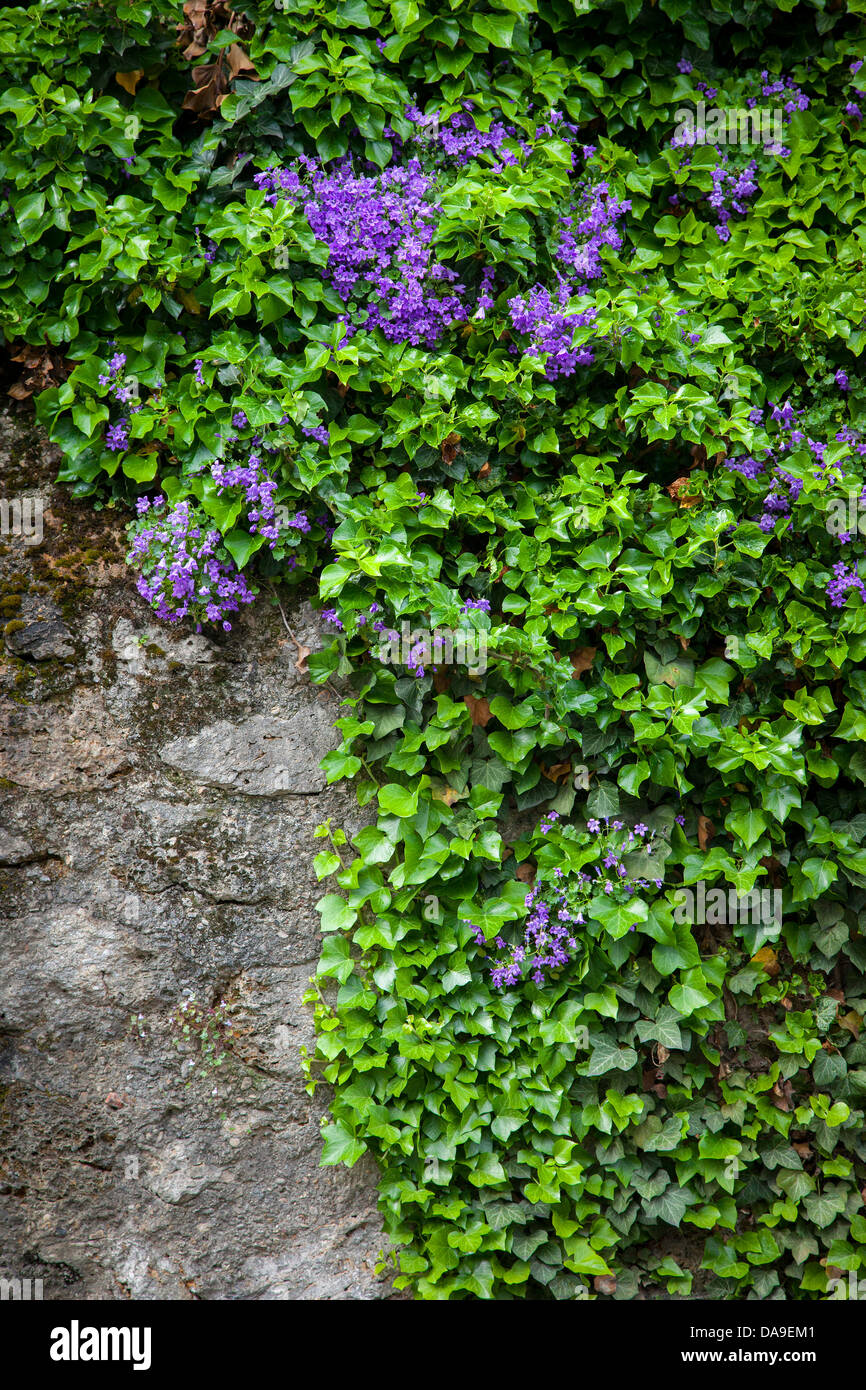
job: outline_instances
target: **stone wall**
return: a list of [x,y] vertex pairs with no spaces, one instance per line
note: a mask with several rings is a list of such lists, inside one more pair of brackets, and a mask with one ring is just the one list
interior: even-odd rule
[[[124,562],[123,516],[51,485],[58,458],[21,418],[0,415],[0,498],[38,497],[44,505],[42,540],[6,533],[0,543],[0,946],[0,1274],[43,1279],[45,1299],[373,1299],[394,1295],[373,1267],[384,1242],[376,1206],[374,1164],[364,1159],[352,1170],[318,1167],[325,1088],[307,1095],[298,1049],[312,1044],[311,1010],[301,1002],[319,952],[313,828],[328,815],[350,832],[362,822],[352,794],[326,786],[317,762],[333,741],[338,702],[332,690],[312,686],[283,618],[264,596],[219,640],[158,624],[137,595]],[[183,1019],[211,1007],[228,1020],[224,1063],[209,1070],[182,1031]],[[314,649],[321,641],[312,608],[303,603],[285,617],[300,643]]]

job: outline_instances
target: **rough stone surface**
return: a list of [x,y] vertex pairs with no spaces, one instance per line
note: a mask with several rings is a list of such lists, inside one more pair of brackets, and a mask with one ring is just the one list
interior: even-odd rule
[[310,795],[323,791],[327,781],[319,766],[322,757],[340,742],[326,709],[311,706],[299,710],[287,720],[270,715],[256,715],[235,724],[221,720],[191,737],[173,740],[160,749],[160,758],[170,766],[214,786],[248,795],[271,796],[282,794]]
[[[122,517],[70,499],[50,484],[56,460],[19,422],[0,414],[0,490],[9,498],[38,486],[45,506],[43,540],[0,535],[0,632],[9,627],[0,664],[0,1255],[0,1274],[43,1279],[46,1299],[371,1299],[395,1296],[373,1269],[383,1242],[372,1161],[350,1170],[318,1167],[326,1091],[307,1096],[299,1049],[312,1046],[312,1015],[302,1001],[319,952],[313,828],[329,815],[351,834],[363,821],[351,793],[327,787],[316,764],[332,742],[337,696],[311,684],[280,616],[264,597],[218,640],[158,625],[138,597],[123,562]],[[181,1031],[185,1016],[213,1006],[231,1023],[225,1063],[209,1072]],[[295,604],[288,620],[301,643],[313,649],[322,643],[311,607]],[[49,646],[21,636],[43,621],[55,632]]]

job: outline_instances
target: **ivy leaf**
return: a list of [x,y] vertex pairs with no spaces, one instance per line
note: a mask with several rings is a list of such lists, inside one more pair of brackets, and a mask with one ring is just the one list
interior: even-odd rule
[[329,1166],[343,1163],[351,1168],[366,1151],[366,1144],[355,1138],[340,1121],[326,1125],[323,1129],[323,1153],[319,1166]]

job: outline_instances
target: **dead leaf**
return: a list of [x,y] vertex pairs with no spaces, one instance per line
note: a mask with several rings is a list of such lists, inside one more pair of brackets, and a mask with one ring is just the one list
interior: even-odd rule
[[202,308],[193,291],[178,287],[173,287],[173,294],[188,311],[196,315],[201,314]]
[[653,1067],[649,1067],[642,1072],[642,1090],[645,1092],[652,1092],[661,1099],[667,1098],[667,1089],[664,1083],[663,1072],[657,1068]]
[[22,372],[20,378],[6,392],[13,399],[22,401],[40,393],[47,388],[59,385],[67,379],[74,365],[65,359],[57,350],[25,344],[10,354],[11,360],[22,364]]
[[138,83],[144,75],[144,70],[140,69],[115,73],[115,79],[121,87],[131,95],[135,94],[136,87]]
[[478,475],[479,479],[486,479],[489,475],[491,471],[491,467],[489,462],[485,462],[478,471]]
[[468,695],[463,697],[469,711],[473,725],[478,725],[485,728],[491,717],[490,705],[486,697],[476,697]]
[[242,75],[250,80],[258,80],[258,75],[254,66],[241,46],[233,43],[225,52],[233,79]]
[[547,767],[542,763],[541,768],[542,773],[550,780],[554,782],[566,781],[571,771],[571,764],[570,760]]
[[838,1017],[837,1020],[839,1026],[852,1033],[855,1041],[859,1039],[859,1034],[863,1021],[862,1016],[854,1010],[851,1010],[845,1014]]
[[792,1146],[802,1160],[809,1160],[813,1155],[813,1151],[810,1145],[806,1142],[793,1142]]
[[452,430],[440,446],[440,450],[443,463],[447,465],[452,464],[457,455],[461,451],[459,447],[459,443],[461,436]]
[[297,658],[295,662],[295,667],[300,673],[304,674],[308,673],[307,657],[311,654],[312,649],[299,643],[297,644]]
[[595,1291],[602,1294],[611,1295],[616,1293],[617,1281],[614,1275],[600,1275],[593,1278],[593,1286]]
[[786,1112],[792,1110],[792,1103],[793,1087],[789,1080],[777,1081],[774,1085],[770,1094],[770,1098],[775,1107]]
[[535,866],[528,862],[525,862],[518,867],[516,871],[516,878],[522,882],[527,883],[533,882],[537,871]]
[[715,828],[711,820],[701,813],[698,817],[698,841],[700,850],[706,850],[710,842],[714,837],[716,833]]
[[779,974],[780,968],[776,953],[771,946],[767,945],[760,949],[751,959],[752,962],[761,966],[767,974],[773,977]]
[[459,799],[459,793],[448,785],[443,788],[437,788],[433,790],[431,794],[433,799],[439,800],[450,807]]
[[[239,41],[248,40],[255,32],[255,26],[247,16],[234,10],[223,0],[186,0],[183,9],[186,23],[178,24],[178,44],[186,60],[193,61],[208,54],[211,42],[223,29],[238,36]],[[194,68],[192,74],[194,90],[185,94],[183,109],[193,111],[204,119],[214,116],[228,93],[231,84],[237,76],[258,82],[258,75],[243,45],[239,42],[218,51],[214,61]]]
[[686,476],[681,476],[668,485],[666,490],[673,500],[677,502],[680,507],[687,508],[698,505],[701,500],[700,495],[688,495],[688,490],[691,485],[691,479]]
[[570,654],[570,659],[574,672],[576,678],[591,668],[597,651],[595,647],[586,646],[577,649]]

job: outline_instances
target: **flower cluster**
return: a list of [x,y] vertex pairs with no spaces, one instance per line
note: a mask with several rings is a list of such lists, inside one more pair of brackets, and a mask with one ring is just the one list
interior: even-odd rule
[[848,567],[841,560],[833,568],[833,578],[828,585],[826,592],[832,607],[841,607],[845,605],[848,593],[853,589],[859,593],[861,601],[866,601],[866,586],[863,581],[858,575],[854,566]]
[[207,518],[186,498],[170,508],[163,496],[139,498],[137,505],[138,518],[129,528],[131,547],[126,560],[141,570],[137,583],[138,591],[164,622],[177,623],[188,616],[199,622],[220,623],[225,631],[232,630],[227,615],[238,611],[241,605],[251,603],[255,595],[221,543],[220,532],[207,526]]
[[127,360],[126,354],[121,352],[115,352],[108,362],[108,373],[100,374],[98,378],[100,385],[108,386],[114,399],[123,404],[127,404],[136,399],[137,393],[137,388],[134,381],[130,382],[126,380],[124,370]]
[[758,190],[759,186],[756,178],[757,162],[752,160],[739,172],[728,167],[728,156],[724,153],[720,153],[720,163],[711,172],[713,188],[707,200],[716,217],[714,229],[720,241],[727,242],[730,238],[729,222],[733,213],[743,216],[748,210],[748,201]]
[[259,187],[267,190],[267,201],[276,202],[280,196],[301,206],[309,227],[330,252],[326,276],[345,305],[352,305],[352,318],[342,316],[347,339],[358,329],[380,329],[390,342],[433,347],[452,323],[467,320],[467,310],[461,297],[466,288],[455,272],[436,260],[432,244],[439,208],[432,199],[434,178],[424,173],[417,158],[374,174],[357,174],[349,157],[328,171],[309,157],[301,156],[292,170],[268,169],[254,178]]
[[554,292],[538,283],[526,296],[515,296],[508,303],[514,329],[530,338],[526,354],[545,358],[545,374],[549,380],[572,375],[578,365],[590,365],[594,360],[593,348],[586,344],[575,345],[575,332],[594,322],[595,310],[591,307],[581,312],[569,310],[570,300],[589,292],[589,283],[600,278],[603,272],[601,252],[604,245],[618,251],[623,240],[616,224],[632,206],[630,200],[616,199],[606,181],[583,186],[575,205],[559,219],[557,241],[553,249],[557,284]]
[[[618,903],[627,904],[637,891],[650,888],[650,880],[631,877],[623,859],[632,851],[646,848],[651,854],[657,833],[640,821],[630,828],[621,820],[605,818],[604,825],[597,819],[589,819],[583,832],[567,826],[565,833],[569,840],[581,847],[583,862],[591,865],[590,873],[579,869],[566,875],[559,866],[539,878],[524,900],[529,911],[521,941],[509,944],[500,934],[494,941],[499,956],[490,966],[491,983],[496,988],[507,988],[528,975],[538,987],[546,983],[549,972],[560,970],[586,952],[589,927],[593,919],[593,902],[600,894]],[[548,811],[537,826],[539,835],[548,836],[560,818],[556,811]],[[485,946],[483,929],[470,922],[478,946]],[[663,880],[653,879],[654,886],[661,889]]]
[[[480,130],[471,114],[472,103],[467,100],[463,102],[464,110],[440,122],[438,114],[426,115],[413,103],[406,107],[405,118],[417,128],[416,140],[428,141],[438,152],[462,166],[486,153],[492,154],[499,165],[517,164],[517,157],[513,151],[503,147],[505,141],[520,139],[517,129],[500,121],[493,121],[487,131]],[[520,142],[525,151],[530,148],[522,138]]]
[[233,466],[216,459],[211,465],[211,473],[220,493],[228,487],[238,487],[244,490],[249,529],[252,534],[261,534],[273,549],[279,537],[274,496],[278,483],[268,472],[261,460],[255,453],[251,453],[246,464]]

